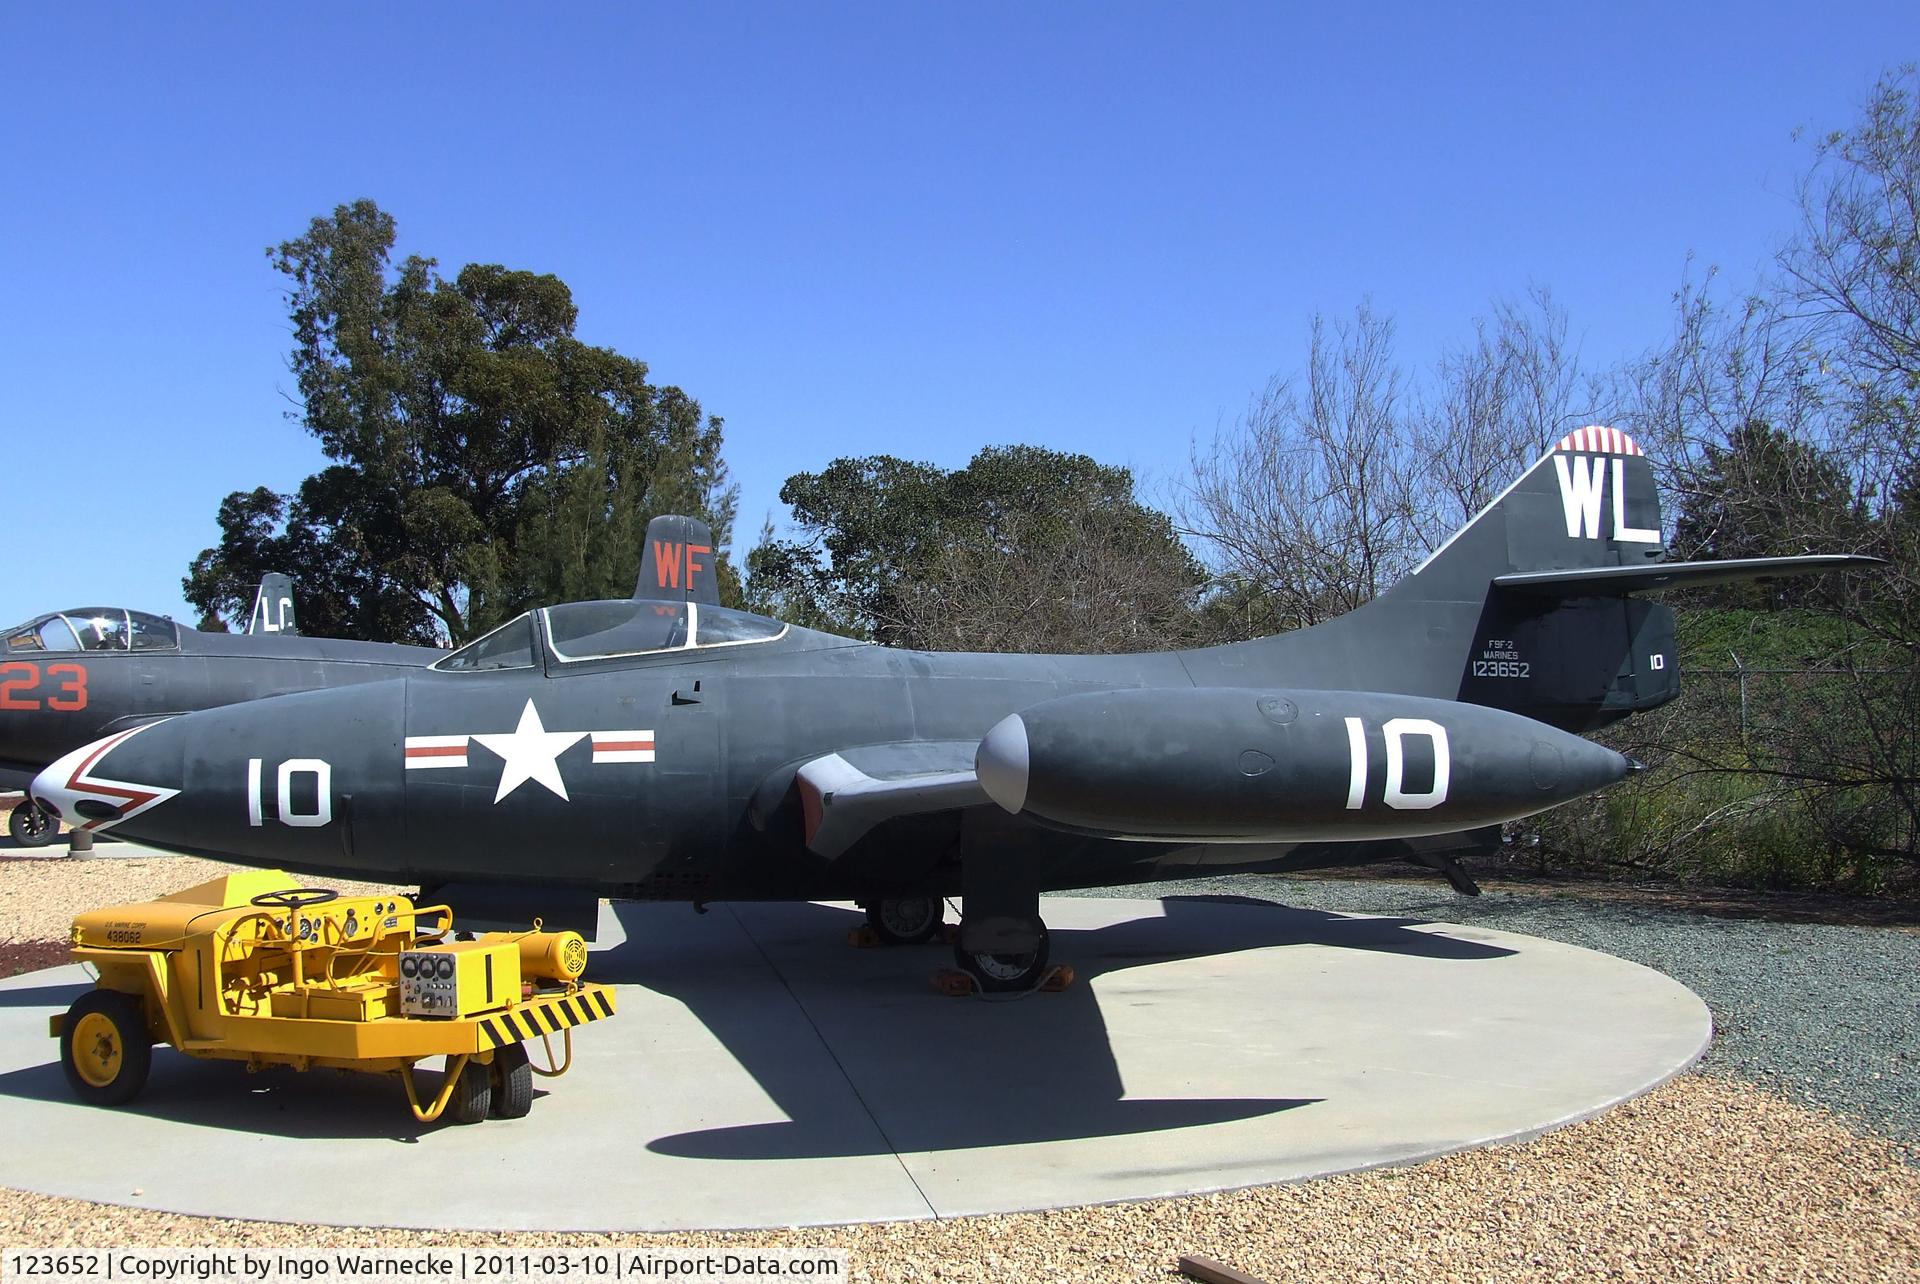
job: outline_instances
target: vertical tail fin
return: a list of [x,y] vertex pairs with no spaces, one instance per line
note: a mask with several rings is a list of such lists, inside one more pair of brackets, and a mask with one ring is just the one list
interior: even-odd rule
[[1665,558],[1659,497],[1650,464],[1632,438],[1617,429],[1593,426],[1568,434],[1470,522],[1431,555],[1402,586],[1428,593],[1447,593],[1457,583],[1478,594],[1488,579],[1508,573],[1644,565]]
[[295,613],[291,581],[286,575],[276,572],[267,572],[261,579],[246,630],[246,634],[279,634],[298,637],[299,631]]
[[1658,493],[1651,466],[1636,442],[1618,430],[1595,426],[1570,433],[1409,575],[1357,611],[1314,627],[1188,657],[1197,685],[1244,685],[1251,670],[1263,671],[1265,681],[1449,698],[1513,711],[1570,731],[1588,731],[1676,698],[1680,685],[1672,607],[1631,596],[1646,590],[1872,566],[1877,559],[1846,554],[1678,563],[1666,561]]
[[1459,677],[1458,699],[1521,713],[1570,730],[1589,730],[1673,699],[1679,692],[1672,608],[1631,598],[1604,585],[1551,594],[1509,591],[1494,581],[1520,573],[1591,571],[1648,567],[1666,558],[1658,492],[1649,461],[1631,437],[1616,429],[1592,425],[1569,434],[1381,600],[1410,605],[1479,604]]
[[645,531],[643,559],[633,599],[638,600],[690,601],[710,605],[719,605],[717,572],[714,565],[716,554],[709,526],[695,518],[674,515],[653,517]]

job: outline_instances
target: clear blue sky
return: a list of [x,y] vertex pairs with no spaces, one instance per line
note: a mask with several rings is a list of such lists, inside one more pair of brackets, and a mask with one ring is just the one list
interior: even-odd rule
[[261,484],[288,491],[321,462],[291,409],[286,312],[263,250],[344,201],[370,196],[398,218],[402,251],[558,273],[576,292],[582,337],[638,357],[722,416],[742,502],[735,546],[749,545],[785,477],[843,455],[886,451],[957,466],[983,444],[1028,441],[1092,454],[1163,480],[1184,470],[1189,436],[1232,418],[1268,376],[1298,365],[1306,317],[1368,297],[1399,320],[1405,358],[1422,364],[1493,296],[1548,284],[1569,310],[1588,357],[1605,362],[1658,340],[1687,254],[1750,275],[1790,227],[1789,188],[1807,153],[1791,131],[1848,124],[1878,71],[1920,54],[1920,4],[1300,7],[1275,4],[773,4],[748,5],[11,5],[0,11],[0,437],[6,463],[0,619],[104,601],[193,617],[178,587],[226,492]]

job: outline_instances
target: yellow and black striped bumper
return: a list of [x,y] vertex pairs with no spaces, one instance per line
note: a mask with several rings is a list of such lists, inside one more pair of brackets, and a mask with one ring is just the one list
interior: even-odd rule
[[477,1018],[480,1050],[487,1051],[614,1015],[615,994],[605,986],[589,984],[571,994],[537,997],[517,1005],[508,1011]]

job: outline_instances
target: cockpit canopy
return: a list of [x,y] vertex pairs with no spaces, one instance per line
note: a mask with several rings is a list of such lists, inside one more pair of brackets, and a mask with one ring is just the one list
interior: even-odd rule
[[5,649],[8,654],[39,652],[112,651],[178,649],[180,633],[174,621],[148,613],[117,608],[82,608],[47,614],[6,633]]
[[540,640],[534,621],[539,620],[551,658],[559,664],[772,641],[785,635],[789,627],[778,621],[728,608],[696,603],[647,600],[613,600],[563,604],[523,615],[431,666],[439,671],[473,671],[537,666]]

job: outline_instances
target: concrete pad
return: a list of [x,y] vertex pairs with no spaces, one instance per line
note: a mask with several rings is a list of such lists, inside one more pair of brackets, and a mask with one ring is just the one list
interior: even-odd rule
[[927,978],[951,959],[944,947],[853,950],[843,940],[860,915],[842,905],[726,904],[701,917],[684,906],[620,905],[606,915],[588,977],[620,984],[620,1016],[580,1031],[572,1073],[537,1083],[531,1116],[468,1127],[415,1125],[393,1080],[333,1072],[260,1074],[157,1050],[151,1083],[131,1107],[95,1111],[71,1100],[45,1026],[86,984],[77,967],[0,981],[0,1186],[219,1217],[416,1227],[638,1230],[781,1226],[1012,1211],[1217,1190],[1397,1163],[1532,1134],[1597,1113],[1686,1069],[1712,1035],[1707,1008],[1678,982],[1633,963],[1539,938],[1398,919],[1345,916],[1234,898],[1051,899],[1054,960],[1073,963],[1081,979],[1066,992],[993,1002],[940,997]]

